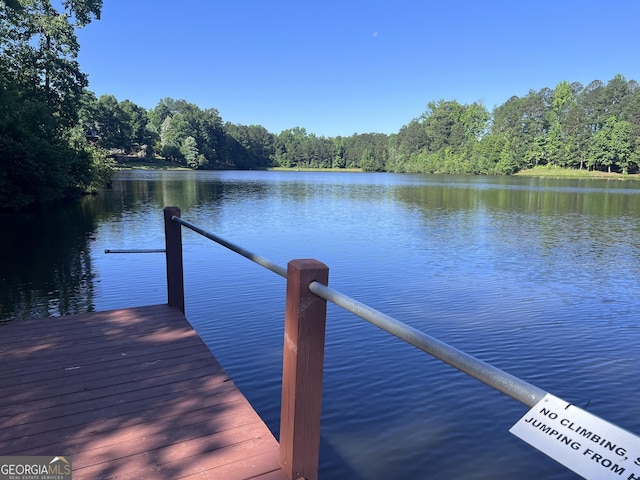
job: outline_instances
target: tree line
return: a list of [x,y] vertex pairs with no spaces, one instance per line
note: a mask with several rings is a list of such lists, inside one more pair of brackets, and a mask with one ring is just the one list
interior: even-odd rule
[[461,104],[454,100],[431,101],[421,116],[412,120],[393,135],[371,133],[327,138],[310,133],[301,127],[290,128],[274,135],[261,126],[224,123],[215,109],[202,110],[197,106],[184,100],[164,99],[148,112],[126,100],[120,103],[111,95],[104,95],[97,99],[90,92],[85,95],[87,110],[85,130],[97,132],[99,146],[130,152],[135,145],[151,157],[156,155],[193,168],[261,168],[273,166],[300,168],[356,168],[368,171],[406,172],[410,173],[509,174],[540,165],[636,174],[640,160],[640,90],[636,81],[628,81],[620,74],[606,83],[596,80],[586,85],[562,81],[553,88],[531,90],[523,97],[514,96],[490,112],[481,103]]
[[640,161],[640,90],[637,82],[617,75],[606,83],[596,80],[586,85],[562,81],[553,88],[531,90],[523,97],[514,96],[490,112],[482,103],[462,104],[452,99],[428,102],[426,111],[393,134],[371,133],[332,137],[318,136],[299,126],[275,134],[258,125],[244,125],[224,122],[215,108],[203,109],[188,101],[165,98],[149,111],[127,99],[120,101],[112,95],[97,96],[88,89],[88,82],[77,61],[79,46],[75,31],[100,18],[102,0],[63,0],[57,10],[49,0],[3,0],[0,5],[0,209],[16,209],[82,193],[109,182],[115,155],[135,155],[152,159],[162,158],[195,169],[291,167],[296,168],[353,168],[371,171],[422,173],[507,174],[540,165],[636,174]]

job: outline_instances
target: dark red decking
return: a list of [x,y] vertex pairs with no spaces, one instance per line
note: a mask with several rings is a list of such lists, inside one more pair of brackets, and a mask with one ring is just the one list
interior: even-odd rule
[[0,327],[0,455],[64,455],[72,458],[74,480],[91,479],[240,479],[253,478],[278,480],[287,478],[278,465],[278,443],[180,312],[167,304],[62,317],[14,322]]

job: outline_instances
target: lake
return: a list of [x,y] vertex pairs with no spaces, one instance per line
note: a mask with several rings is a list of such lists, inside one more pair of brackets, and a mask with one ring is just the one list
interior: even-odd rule
[[[163,206],[179,205],[184,219],[283,266],[294,258],[315,258],[328,265],[333,288],[633,432],[640,433],[640,329],[640,183],[630,181],[520,177],[475,177],[323,172],[119,172],[111,188],[78,204],[31,214],[4,215],[0,241],[0,317],[3,321],[167,302],[163,254],[104,254],[105,249],[164,248]],[[580,478],[507,432],[528,408],[330,304],[328,308],[321,443],[320,478],[553,479]],[[278,433],[285,285],[282,278],[188,230],[183,230],[186,316],[272,430]]]

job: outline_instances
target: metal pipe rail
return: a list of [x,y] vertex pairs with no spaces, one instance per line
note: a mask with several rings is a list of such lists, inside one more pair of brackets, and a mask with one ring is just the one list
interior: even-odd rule
[[[529,407],[533,406],[546,395],[545,391],[529,383],[430,336],[356,300],[314,280],[308,286],[309,290],[319,297],[331,302],[410,344],[472,377]],[[171,216],[172,220],[270,270],[287,279],[287,269],[267,259],[225,240],[194,225],[177,216]]]
[[526,405],[532,407],[545,396],[547,392],[525,381],[434,338],[400,321],[347,296],[318,282],[311,282],[309,289],[316,295],[329,301],[440,360],[456,368],[466,374]]
[[220,237],[206,231],[184,220],[180,217],[173,215],[170,220],[178,223],[191,230],[237,253],[286,279],[287,277],[287,269],[274,263],[267,259],[251,252],[243,248],[225,240]]
[[110,249],[105,249],[104,254],[126,254],[159,253],[166,253],[166,249]]

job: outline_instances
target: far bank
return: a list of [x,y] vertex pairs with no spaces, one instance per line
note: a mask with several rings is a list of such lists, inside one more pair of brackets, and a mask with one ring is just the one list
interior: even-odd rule
[[[534,167],[534,168],[522,170],[512,175],[519,176],[553,177],[572,178],[585,178],[619,180],[627,180],[636,181],[640,180],[640,174],[632,174],[610,173],[598,171],[593,171],[544,166]],[[192,170],[191,168],[171,161],[159,158],[151,159],[143,159],[131,156],[132,157],[119,157],[114,167],[117,170]],[[298,167],[270,167],[263,170],[272,171],[326,172],[352,172],[354,173],[363,172],[362,168],[320,168]]]
[[640,180],[640,174],[632,174],[612,173],[597,171],[593,171],[544,166],[534,167],[535,168],[521,170],[513,175],[518,176],[558,177],[567,178],[587,178],[600,179],[623,180]]

